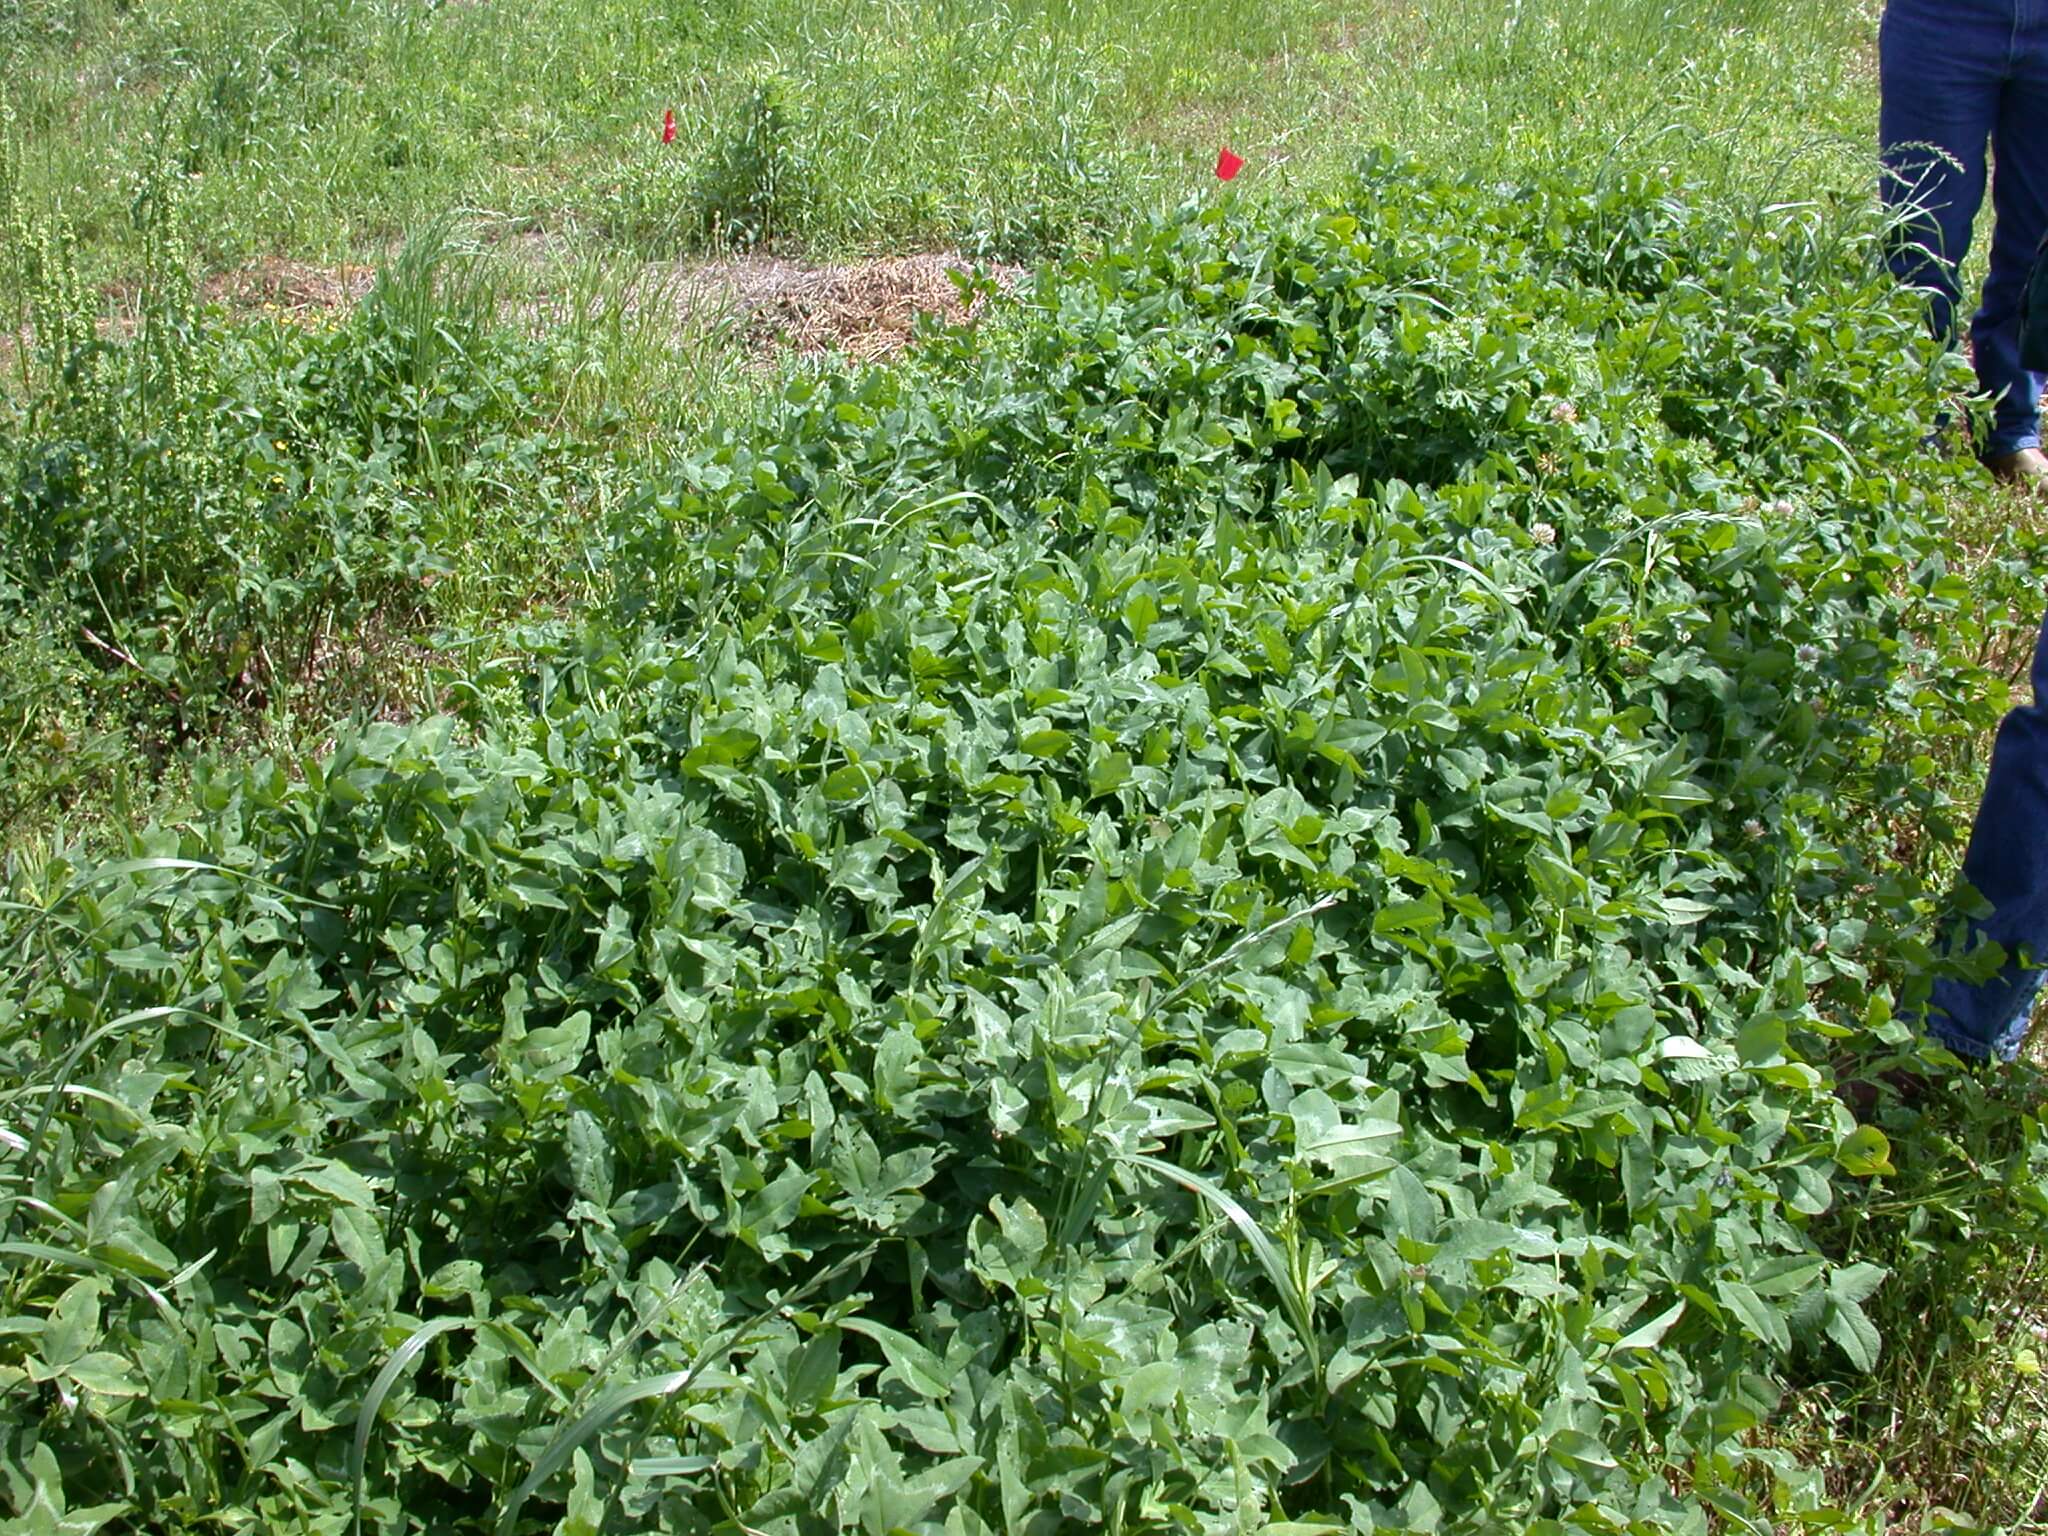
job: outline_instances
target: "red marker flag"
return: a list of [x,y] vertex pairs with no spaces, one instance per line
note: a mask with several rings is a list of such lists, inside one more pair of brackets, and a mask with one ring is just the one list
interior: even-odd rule
[[669,144],[674,142],[676,135],[675,120],[673,110],[665,110],[661,138],[662,144]]
[[1234,179],[1246,162],[1227,147],[1223,147],[1220,151],[1216,164],[1215,173],[1219,180],[1228,181]]

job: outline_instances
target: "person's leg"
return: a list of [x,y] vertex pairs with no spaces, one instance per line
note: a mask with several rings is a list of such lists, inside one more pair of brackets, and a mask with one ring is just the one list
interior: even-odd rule
[[1902,217],[1892,254],[1892,270],[1903,284],[1928,290],[1932,325],[1937,335],[1953,340],[1960,292],[1959,268],[1969,248],[1972,224],[1983,199],[1987,174],[1987,146],[1997,121],[2000,94],[2011,51],[2010,5],[1983,0],[1889,0],[1882,17],[1880,40],[1882,191],[1886,204]]
[[1993,907],[1989,916],[1971,925],[1972,943],[1997,942],[2007,956],[1998,974],[1976,985],[1945,978],[1933,990],[1926,1022],[1927,1032],[1958,1055],[2011,1060],[2019,1049],[2048,954],[2048,618],[2044,618],[2032,665],[2033,703],[2010,711],[1997,734],[1984,793],[1965,856],[1962,876]]
[[1993,433],[1983,452],[1990,459],[2040,445],[2038,413],[2043,378],[2021,367],[2019,357],[2021,304],[2038,248],[2048,227],[2048,20],[2027,29],[2014,55],[2013,71],[2000,96],[1999,116],[1993,130],[1992,200],[1995,214],[1987,280],[1970,332],[1976,371],[1982,388],[1996,399]]

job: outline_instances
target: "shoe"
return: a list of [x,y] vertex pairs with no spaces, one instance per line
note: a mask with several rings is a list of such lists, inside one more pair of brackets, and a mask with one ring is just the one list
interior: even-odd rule
[[1983,461],[1994,477],[2023,489],[2032,494],[2048,494],[2048,455],[2038,448],[2023,448],[2012,452],[1987,456]]

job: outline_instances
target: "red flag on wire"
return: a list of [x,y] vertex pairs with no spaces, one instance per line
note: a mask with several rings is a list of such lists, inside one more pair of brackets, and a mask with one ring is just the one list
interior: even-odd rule
[[1233,180],[1246,162],[1227,147],[1223,147],[1220,151],[1216,164],[1215,173],[1218,179],[1224,181]]
[[661,143],[666,144],[673,143],[676,136],[675,117],[672,109],[665,111],[661,136]]

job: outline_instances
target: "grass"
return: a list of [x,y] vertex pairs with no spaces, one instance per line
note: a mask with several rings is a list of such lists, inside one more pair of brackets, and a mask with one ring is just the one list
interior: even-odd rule
[[[1761,206],[1870,196],[1876,5],[1799,0],[1446,0],[1430,5],[1241,0],[831,1],[821,4],[331,0],[17,0],[0,8],[0,56],[24,151],[16,172],[24,208],[65,212],[89,283],[132,282],[147,263],[148,224],[131,213],[153,165],[180,177],[195,268],[219,273],[265,259],[382,263],[428,228],[436,277],[413,274],[414,335],[457,310],[514,316],[555,349],[549,397],[526,402],[503,427],[507,442],[573,441],[588,471],[568,479],[534,456],[508,452],[494,478],[462,480],[425,467],[404,484],[428,510],[434,581],[391,591],[364,620],[344,665],[274,664],[277,686],[164,740],[155,773],[131,781],[133,738],[106,723],[103,677],[28,710],[4,768],[20,799],[6,834],[20,850],[63,840],[80,823],[179,807],[191,748],[296,756],[350,709],[421,710],[438,703],[433,647],[472,656],[533,610],[573,611],[600,579],[578,565],[580,534],[692,432],[763,391],[729,322],[656,300],[676,261],[749,246],[827,257],[926,248],[1025,260],[1102,241],[1147,212],[1204,191],[1219,142],[1247,155],[1246,195],[1287,199],[1332,183],[1376,143],[1455,167],[1674,165],[1715,194]],[[1999,1198],[2004,1145],[1966,1148],[1981,1185],[1922,1187],[1915,1174],[1949,1130],[1939,1114],[1892,1110],[1901,1200],[1917,1208],[1908,1239],[1870,1257],[1894,1269],[1884,1363],[1866,1381],[1815,1381],[1779,1433],[1877,1524],[2039,1522],[2048,1472],[2041,1214]],[[2009,554],[2015,506],[1990,492],[1959,520],[1986,561]],[[1940,764],[1957,785],[1981,772],[1981,744]],[[663,111],[677,113],[677,145],[656,140]],[[34,634],[5,655],[43,658]]]
[[[12,91],[34,151],[25,172],[32,195],[65,200],[102,274],[134,256],[124,217],[134,171],[159,143],[188,178],[205,260],[227,266],[270,254],[325,261],[381,256],[419,225],[460,208],[492,239],[543,230],[577,250],[654,259],[737,240],[840,253],[922,245],[1030,256],[1071,246],[1200,187],[1219,140],[1248,154],[1248,185],[1287,192],[1327,181],[1374,141],[1461,166],[1657,156],[1775,196],[1863,190],[1873,102],[1862,50],[1873,23],[1812,0],[1603,0],[1593,5],[1456,0],[1426,8],[1242,0],[969,4],[962,0],[843,0],[807,8],[744,0],[666,9],[612,0],[546,0],[529,7],[405,0],[173,0],[152,6],[22,4],[0,26]],[[677,144],[657,143],[663,110],[677,113]]]
[[1891,1137],[1898,1178],[1847,1218],[1844,1251],[1882,1264],[1893,1274],[1873,1313],[1888,1348],[1877,1372],[1861,1381],[1815,1381],[1796,1399],[1779,1431],[1803,1462],[1824,1469],[1833,1495],[1889,1531],[1944,1529],[2034,1531],[2048,1513],[2048,1384],[2041,1367],[2048,1350],[2048,1309],[2042,1302],[2044,1212],[2014,1195],[2014,1176],[2039,1149],[2038,1119],[2048,1104],[2039,1065],[2030,1063],[1956,1082],[1940,1101],[1920,1107],[1890,1106],[1879,1117]]
[[[1903,1214],[1906,1224],[1865,1255],[1895,1275],[1877,1310],[1888,1351],[1877,1373],[1861,1382],[1817,1384],[1791,1417],[1799,1452],[1810,1463],[1826,1468],[1834,1492],[1891,1531],[1996,1529],[2023,1532],[2043,1529],[2048,1515],[2048,1305],[2043,1296],[2048,1214],[2015,1197],[2015,1176],[2038,1141],[2038,1126],[2048,1109],[2048,1027],[2040,1008],[2020,1065],[1958,1082],[1956,1100],[1886,1107],[1879,1116],[1892,1137],[1900,1176],[1859,1216],[1876,1230]],[[1998,562],[2044,531],[2040,510],[2029,498],[1986,480],[1953,498],[1949,508],[1964,576],[1979,591],[1993,586]],[[1952,742],[1937,757],[1941,775],[1966,795],[1981,780],[1991,741]],[[2029,654],[2020,646],[1985,660],[2024,698]],[[2037,615],[2022,612],[2016,634],[2023,637]],[[1864,1240],[1853,1230],[1846,1240],[1853,1252]]]

